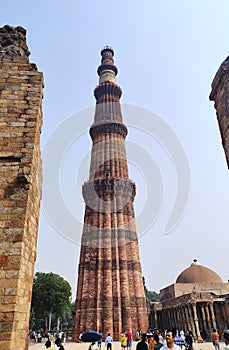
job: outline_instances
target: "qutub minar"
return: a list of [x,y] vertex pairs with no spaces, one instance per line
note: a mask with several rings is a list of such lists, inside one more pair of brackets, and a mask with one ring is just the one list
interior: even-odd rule
[[121,89],[116,83],[117,68],[114,64],[113,56],[115,52],[109,47],[105,47],[101,52],[102,57],[101,64],[98,68],[99,84],[94,91],[96,102],[94,122],[90,129],[90,133],[93,143],[92,147],[89,180],[83,184],[83,195],[86,206],[81,244],[80,260],[78,271],[78,283],[73,334],[74,340],[78,341],[80,332],[92,329],[97,331],[102,330],[104,337],[109,331],[115,340],[120,340],[120,334],[128,328],[134,333],[139,329],[145,332],[148,327],[148,321],[137,237],[133,204],[136,191],[135,184],[129,179],[126,155],[125,140],[127,129],[122,120],[121,107],[119,101],[122,93]]

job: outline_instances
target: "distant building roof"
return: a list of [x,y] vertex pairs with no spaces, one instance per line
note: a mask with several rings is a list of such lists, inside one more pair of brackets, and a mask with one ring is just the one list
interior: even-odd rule
[[206,267],[201,265],[196,259],[194,259],[190,267],[186,268],[176,279],[176,283],[223,283],[223,281],[219,275],[210,269]]

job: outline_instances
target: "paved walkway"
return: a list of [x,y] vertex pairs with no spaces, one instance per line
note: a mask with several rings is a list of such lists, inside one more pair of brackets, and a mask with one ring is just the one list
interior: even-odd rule
[[[89,343],[77,343],[69,342],[69,343],[64,344],[65,350],[87,350],[89,345]],[[210,343],[196,343],[194,347],[194,350],[214,350],[214,346]],[[30,346],[28,350],[46,350],[46,348],[44,345],[44,341],[43,343],[38,343]],[[121,350],[120,342],[113,342],[113,346],[112,350]],[[224,343],[220,343],[220,349],[224,349],[225,345]],[[52,345],[51,349],[56,350],[60,349],[56,347],[56,345]],[[137,349],[136,348],[136,342],[134,342],[132,349],[133,350]],[[102,346],[102,350],[106,350],[105,344],[103,342]]]

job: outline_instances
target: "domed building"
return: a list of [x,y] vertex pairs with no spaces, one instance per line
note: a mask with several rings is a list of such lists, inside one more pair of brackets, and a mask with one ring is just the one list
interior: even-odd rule
[[206,267],[201,265],[196,259],[194,259],[190,266],[181,273],[177,278],[176,283],[223,283],[222,279],[221,278],[218,274]]
[[151,303],[150,319],[152,328],[163,330],[173,327],[185,331],[191,330],[195,339],[200,342],[210,337],[212,327],[216,328],[220,332],[229,327],[229,282],[225,283],[217,273],[210,269],[202,265],[195,259],[194,259],[190,266],[180,273],[175,283],[160,290],[160,303]]

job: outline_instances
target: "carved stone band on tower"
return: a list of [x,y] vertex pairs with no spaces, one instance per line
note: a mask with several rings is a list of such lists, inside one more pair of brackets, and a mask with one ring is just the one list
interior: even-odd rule
[[121,89],[116,83],[116,76],[118,71],[113,59],[114,51],[109,46],[101,50],[101,64],[98,69],[99,83],[94,92],[96,103],[94,122],[90,129],[90,135],[93,142],[91,154],[91,161],[89,179],[83,186],[83,195],[86,205],[83,231],[82,235],[80,259],[78,271],[78,282],[73,335],[75,340],[78,341],[80,333],[90,329],[101,330],[105,337],[109,331],[115,340],[120,340],[120,334],[128,328],[134,333],[140,329],[145,332],[148,327],[146,304],[141,269],[133,203],[136,191],[135,184],[129,179],[125,145],[125,138],[127,134],[127,129],[122,120],[121,106],[119,101],[122,93]]

